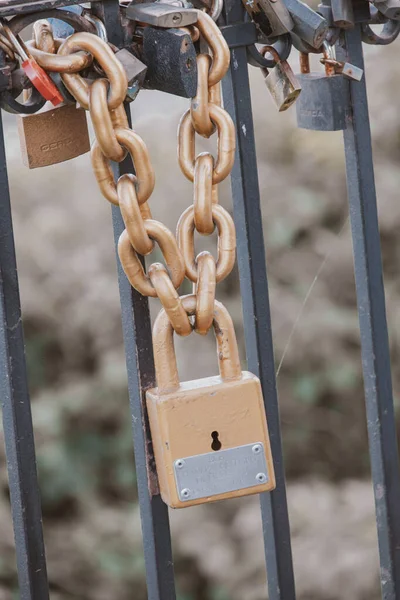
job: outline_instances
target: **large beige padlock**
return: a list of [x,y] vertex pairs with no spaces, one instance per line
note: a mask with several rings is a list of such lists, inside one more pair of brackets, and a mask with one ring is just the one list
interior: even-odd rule
[[32,169],[56,164],[76,157],[89,151],[90,145],[85,111],[73,105],[65,105],[54,108],[49,102],[42,109],[33,115],[18,115],[18,129],[22,156],[24,165]]
[[[154,323],[153,340],[157,387],[147,391],[146,400],[161,496],[165,503],[174,509],[236,497],[270,491],[276,486],[262,392],[259,378],[248,372],[242,372],[232,319],[224,306],[215,300],[214,311],[214,331],[216,335],[220,375],[181,383],[178,375],[173,338],[173,330],[166,313],[162,310]],[[181,298],[184,308],[189,315],[194,315],[196,307],[196,297],[192,295]]]

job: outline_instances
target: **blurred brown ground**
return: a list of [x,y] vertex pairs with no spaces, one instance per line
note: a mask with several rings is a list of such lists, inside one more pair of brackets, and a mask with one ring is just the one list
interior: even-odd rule
[[[124,360],[109,205],[97,191],[87,155],[68,163],[31,172],[22,166],[14,116],[5,115],[6,136],[14,220],[39,469],[52,600],[144,600],[146,596]],[[298,596],[300,600],[374,600],[379,597],[378,562],[364,412],[359,343],[341,135],[306,132],[295,128],[295,109],[278,115],[258,72],[251,72],[276,361],[277,366],[307,293],[322,262],[328,257],[298,322],[278,379]],[[175,512],[171,515],[180,600],[261,600],[267,598],[260,520],[256,498]],[[371,113],[396,408],[400,385],[399,260],[400,123],[396,101],[400,84],[395,76],[397,43],[389,48],[366,47],[368,88]],[[176,158],[176,128],[187,101],[144,91],[132,108],[134,125],[149,146],[158,181],[150,204],[155,217],[174,229],[180,212],[193,201],[191,186],[179,171]],[[18,599],[4,453],[0,448],[0,600]],[[200,343],[193,337],[176,342],[182,379],[204,376],[217,368],[212,336]],[[241,308],[237,278],[235,274],[219,286],[218,296],[232,312],[244,358]],[[230,207],[229,185],[224,186],[222,197],[226,207]],[[201,248],[212,247],[212,240],[201,240]]]

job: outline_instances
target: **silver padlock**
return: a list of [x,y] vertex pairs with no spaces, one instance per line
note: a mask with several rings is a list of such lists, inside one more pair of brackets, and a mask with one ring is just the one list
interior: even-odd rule
[[350,63],[330,58],[323,58],[319,61],[326,66],[332,67],[336,74],[342,75],[347,79],[354,81],[361,81],[363,74],[363,69],[360,68]]
[[284,0],[286,6],[294,22],[294,27],[291,32],[293,34],[311,46],[315,49],[319,49],[325,39],[328,32],[328,21],[309,6],[299,0]]
[[279,111],[282,112],[288,109],[297,99],[301,91],[301,86],[287,61],[281,61],[279,54],[273,46],[267,46],[261,50],[261,54],[271,53],[276,63],[275,67],[271,70],[266,69],[262,69],[265,79],[266,85]]
[[147,71],[147,66],[136,57],[127,49],[124,48],[116,52],[115,56],[123,66],[127,76],[128,84],[126,99],[126,101],[131,102],[135,99],[140,89],[143,85]]
[[398,20],[400,19],[400,4],[399,0],[374,0],[373,4],[383,15],[389,19]]
[[331,0],[332,18],[332,24],[343,29],[349,29],[354,27],[355,21],[353,5],[351,0]]
[[[319,131],[331,131],[344,130],[346,126],[347,115],[349,114],[349,83],[343,75],[336,73],[334,67],[327,63],[325,65],[325,72],[310,72],[309,58],[308,54],[300,53],[300,60],[301,72],[298,76],[302,88],[302,92],[296,105],[297,125],[301,128]],[[324,58],[333,60],[333,52],[331,47],[324,47]]]
[[196,10],[177,7],[170,4],[158,2],[146,2],[138,4],[131,4],[127,7],[126,14],[127,18],[138,22],[143,23],[157,27],[165,28],[184,27],[197,23],[197,14]]
[[246,10],[262,35],[269,40],[273,39],[292,30],[294,24],[289,12],[285,6],[283,0],[242,0],[244,6]]

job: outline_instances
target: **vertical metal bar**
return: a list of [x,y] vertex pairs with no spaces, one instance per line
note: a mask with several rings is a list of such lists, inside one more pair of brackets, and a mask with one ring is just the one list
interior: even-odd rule
[[[131,287],[122,269],[117,254],[118,276],[128,379],[128,386],[132,418],[136,470],[146,569],[148,600],[176,600],[169,522],[168,509],[158,492],[154,461],[145,404],[145,391],[155,385],[155,379],[148,299],[142,296]],[[122,33],[119,21],[119,0],[106,0],[92,5],[101,10],[109,41],[118,46],[122,46]],[[116,246],[120,235],[125,227],[118,207],[113,207],[112,212],[115,242]],[[120,164],[114,164],[115,178],[126,172],[133,172],[132,161],[128,158]],[[130,110],[127,106],[128,121],[131,125]]]
[[[154,368],[152,352],[151,327],[147,298],[143,297],[131,287],[118,260],[118,275],[128,378],[128,385],[132,418],[136,470],[146,570],[148,600],[176,600],[168,511],[169,510],[153,487],[151,479],[155,479],[154,464],[148,477],[148,460],[152,455],[152,449],[145,406],[145,390],[155,385]],[[116,244],[124,226],[118,207],[112,207],[115,242]]]
[[18,576],[21,600],[47,600],[49,596],[42,525],[41,502],[37,478],[33,428],[27,378],[20,300],[7,172],[2,121],[0,117],[0,322],[0,390],[10,492],[17,560]]
[[[344,136],[348,192],[353,242],[356,288],[361,337],[362,357],[370,453],[374,491],[380,555],[382,597],[386,600],[398,600],[400,596],[400,489],[399,466],[392,391],[389,348],[378,221],[365,76],[361,82],[350,82],[350,114]],[[345,50],[348,61],[364,69],[360,25],[345,32]]]
[[[245,47],[231,48],[231,62],[230,71],[223,81],[224,105],[236,123],[237,145],[235,163],[231,176],[235,225],[237,230],[237,249],[242,299],[246,348],[248,368],[260,378],[263,389],[277,483],[276,490],[260,496],[267,567],[269,596],[270,600],[294,600],[295,590],[283,462],[271,327],[269,301],[258,177],[247,60]],[[224,21],[228,25],[244,21],[244,10],[240,0],[225,0]]]

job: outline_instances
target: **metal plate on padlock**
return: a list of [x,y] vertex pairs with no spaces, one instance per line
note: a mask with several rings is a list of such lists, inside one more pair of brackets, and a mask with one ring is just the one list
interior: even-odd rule
[[266,457],[264,447],[261,441],[241,446],[178,459],[174,462],[174,470],[178,496],[183,502],[227,493],[259,485],[268,481],[269,477]]

